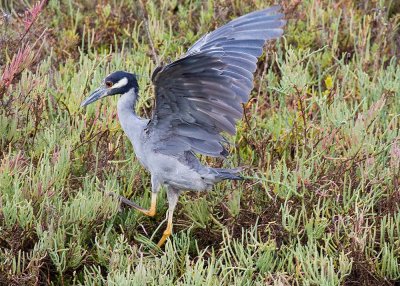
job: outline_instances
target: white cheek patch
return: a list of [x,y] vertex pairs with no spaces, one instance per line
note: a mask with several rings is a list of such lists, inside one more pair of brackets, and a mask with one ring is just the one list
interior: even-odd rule
[[128,79],[125,77],[124,77],[115,84],[112,87],[112,89],[120,88],[124,86],[128,83]]

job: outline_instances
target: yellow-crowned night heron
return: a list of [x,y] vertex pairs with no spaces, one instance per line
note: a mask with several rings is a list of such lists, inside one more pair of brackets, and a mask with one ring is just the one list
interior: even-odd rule
[[151,78],[155,87],[156,102],[151,119],[144,119],[137,116],[134,110],[138,94],[138,84],[134,74],[122,71],[114,72],[106,77],[102,86],[95,90],[81,105],[85,106],[105,96],[121,94],[118,103],[118,116],[123,129],[133,145],[138,160],[151,174],[152,195],[150,208],[147,210],[124,198],[125,202],[147,215],[154,216],[156,209],[156,198],[161,185],[166,185],[169,206],[167,227],[158,245],[161,246],[170,235],[172,230],[172,217],[180,192],[186,190],[202,191],[211,188],[214,184],[223,180],[237,180],[242,178],[238,175],[239,169],[225,169],[208,167],[201,164],[195,154],[201,154],[214,157],[225,156],[229,153],[224,147],[224,139],[220,132],[235,133],[235,124],[243,115],[242,103],[247,102],[253,86],[253,74],[256,69],[257,58],[261,55],[266,40],[278,38],[282,35],[285,21],[278,5],[239,17],[214,31],[201,37],[188,51],[183,57],[167,65],[156,68]]

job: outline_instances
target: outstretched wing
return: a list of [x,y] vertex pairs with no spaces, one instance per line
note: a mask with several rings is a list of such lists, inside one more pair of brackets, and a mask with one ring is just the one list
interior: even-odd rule
[[224,140],[220,133],[227,132],[234,135],[236,121],[241,118],[243,113],[242,103],[247,102],[253,86],[253,74],[256,69],[257,58],[262,54],[263,46],[267,40],[280,37],[283,32],[282,28],[286,22],[283,18],[283,14],[278,13],[279,5],[248,14],[238,18],[199,39],[182,58],[163,67],[159,67],[154,71],[152,78],[156,94],[156,104],[147,129],[156,138],[155,151],[167,154],[179,154],[185,151],[191,151],[210,156],[219,156],[228,154],[223,146]]

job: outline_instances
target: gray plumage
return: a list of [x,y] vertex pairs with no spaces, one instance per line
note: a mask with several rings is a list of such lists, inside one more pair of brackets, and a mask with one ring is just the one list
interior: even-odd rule
[[248,14],[238,18],[199,39],[182,58],[165,66],[157,67],[152,76],[156,99],[151,120],[139,118],[134,111],[138,90],[136,78],[133,74],[121,71],[110,74],[105,80],[105,85],[98,89],[82,103],[83,106],[108,95],[122,94],[118,102],[118,116],[122,127],[132,143],[138,159],[145,168],[150,171],[152,179],[152,191],[157,193],[162,183],[168,187],[170,212],[173,212],[179,192],[186,190],[202,191],[210,188],[217,182],[227,179],[240,180],[239,169],[217,169],[202,165],[196,156],[198,154],[215,157],[228,155],[224,145],[225,141],[221,133],[235,134],[235,124],[243,115],[242,103],[247,102],[253,86],[253,77],[258,57],[262,54],[263,46],[267,40],[280,37],[283,32],[282,27],[286,24],[282,14],[277,11],[281,8],[276,6]]

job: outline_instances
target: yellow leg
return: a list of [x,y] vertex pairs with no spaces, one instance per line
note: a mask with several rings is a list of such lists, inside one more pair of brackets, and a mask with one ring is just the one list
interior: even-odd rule
[[148,216],[154,216],[156,213],[156,209],[157,193],[153,192],[152,191],[151,204],[150,209],[145,209],[133,202],[129,200],[122,196],[119,196],[119,198],[121,202],[134,208],[139,211]]
[[167,239],[171,234],[172,233],[172,229],[173,223],[172,224],[173,214],[173,208],[172,210],[168,210],[168,218],[167,227],[163,234],[163,235],[157,245],[160,247],[164,244]]
[[173,216],[174,210],[178,201],[178,199],[180,192],[179,190],[174,188],[170,186],[168,186],[167,194],[168,204],[169,204],[167,222],[167,227],[163,234],[163,235],[158,243],[158,247],[161,247],[169,237],[171,235],[173,223]]
[[157,197],[157,193],[152,192],[151,201],[151,205],[149,210],[142,211],[145,215],[153,217],[156,213],[156,207]]

